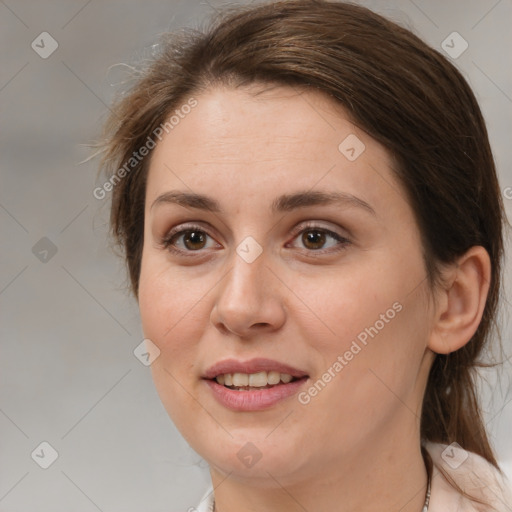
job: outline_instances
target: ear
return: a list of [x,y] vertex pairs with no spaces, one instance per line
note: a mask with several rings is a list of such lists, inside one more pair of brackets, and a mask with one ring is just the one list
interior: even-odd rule
[[475,246],[470,249],[443,273],[446,285],[436,293],[438,300],[428,347],[435,353],[446,354],[456,351],[470,341],[477,329],[483,314],[490,285],[491,269],[490,258],[485,248],[481,246]]

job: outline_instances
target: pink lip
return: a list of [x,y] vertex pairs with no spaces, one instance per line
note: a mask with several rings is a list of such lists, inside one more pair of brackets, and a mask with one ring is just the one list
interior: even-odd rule
[[301,378],[307,376],[306,372],[277,361],[263,358],[256,358],[246,361],[238,361],[234,359],[227,359],[219,362],[207,369],[203,376],[206,379],[213,379],[218,375],[231,373],[256,373],[262,371],[277,371],[281,373],[285,373],[297,378]]
[[[240,361],[229,359],[216,363],[207,370],[203,377],[219,403],[224,406],[235,411],[256,411],[268,408],[282,400],[296,394],[298,390],[308,379],[308,375],[303,371],[280,362],[263,358],[256,358],[248,361]],[[262,371],[275,371],[288,374],[298,379],[287,384],[281,383],[273,387],[259,390],[243,391],[232,390],[216,382],[215,377],[222,374],[245,373],[256,373]]]
[[256,411],[268,408],[280,401],[297,393],[298,389],[308,380],[305,376],[299,380],[293,381],[287,384],[281,383],[273,387],[265,389],[250,391],[242,391],[232,390],[224,386],[219,384],[214,380],[205,380],[205,383],[209,386],[212,391],[214,396],[220,404],[235,411]]

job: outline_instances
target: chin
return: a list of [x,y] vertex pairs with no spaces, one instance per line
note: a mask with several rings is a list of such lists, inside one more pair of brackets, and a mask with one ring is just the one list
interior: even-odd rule
[[209,463],[211,469],[231,478],[243,480],[251,479],[251,485],[256,485],[264,487],[275,487],[277,484],[273,477],[282,484],[286,482],[290,483],[306,473],[308,456],[303,452],[298,454],[297,446],[302,444],[293,441],[293,437],[287,433],[286,437],[275,435],[275,439],[271,439],[273,434],[269,435],[270,430],[266,427],[263,435],[260,428],[256,434],[255,429],[249,429],[245,433],[239,430],[232,438],[224,432],[221,439],[210,436],[191,446],[198,453]]

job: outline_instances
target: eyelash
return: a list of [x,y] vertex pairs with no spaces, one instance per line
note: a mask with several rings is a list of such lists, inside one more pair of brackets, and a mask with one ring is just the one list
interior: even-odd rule
[[[316,231],[332,237],[339,243],[337,248],[333,249],[320,249],[316,250],[302,249],[308,252],[310,256],[320,256],[327,253],[336,253],[345,249],[350,243],[348,239],[328,229],[311,222],[299,226],[301,227],[294,231],[293,241],[302,233],[308,231]],[[194,232],[198,232],[206,235],[213,239],[205,230],[202,226],[191,224],[190,225],[180,226],[179,230],[175,229],[171,230],[161,241],[162,246],[174,254],[186,257],[196,257],[196,253],[202,252],[202,248],[196,251],[190,250],[181,250],[173,246],[173,241],[187,233]]]

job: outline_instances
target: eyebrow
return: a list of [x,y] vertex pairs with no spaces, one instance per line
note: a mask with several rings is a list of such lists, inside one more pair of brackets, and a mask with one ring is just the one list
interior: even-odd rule
[[[334,205],[358,207],[365,210],[376,217],[376,212],[367,202],[349,193],[342,192],[304,191],[301,191],[290,194],[284,194],[276,198],[271,205],[271,209],[272,213],[288,212],[298,209],[313,206]],[[218,213],[222,213],[222,209],[219,202],[215,199],[206,195],[191,192],[175,191],[168,191],[158,196],[152,204],[150,209],[162,204],[176,204],[184,207],[197,209],[209,212]]]

